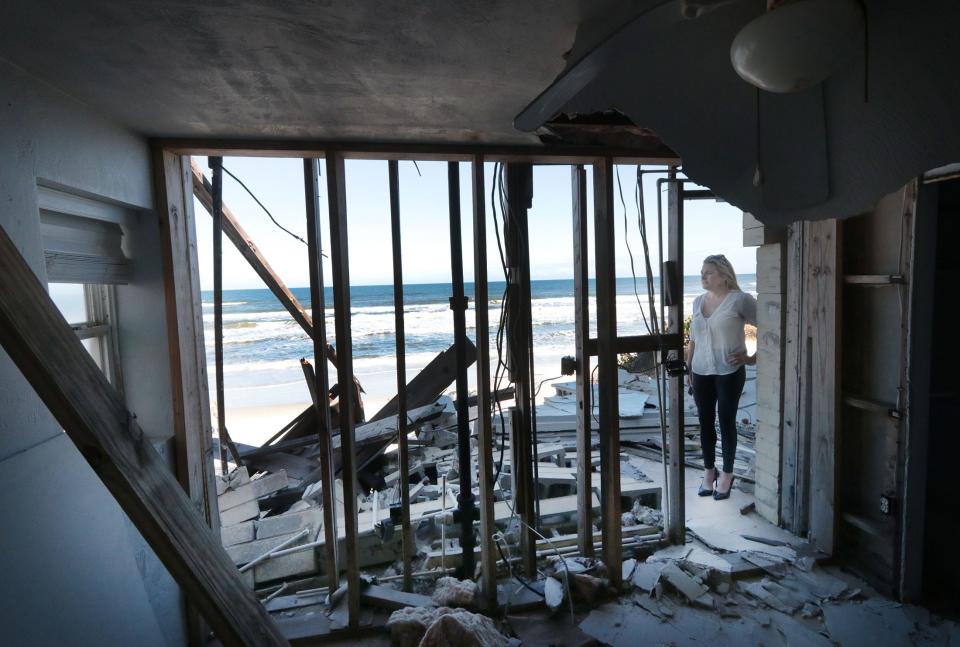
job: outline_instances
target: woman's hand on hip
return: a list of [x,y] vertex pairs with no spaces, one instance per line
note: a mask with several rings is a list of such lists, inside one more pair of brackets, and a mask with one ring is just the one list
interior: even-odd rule
[[754,365],[756,362],[756,355],[751,356],[745,351],[737,351],[739,352],[732,353],[727,356],[727,361],[731,366],[739,368],[740,366],[747,365]]

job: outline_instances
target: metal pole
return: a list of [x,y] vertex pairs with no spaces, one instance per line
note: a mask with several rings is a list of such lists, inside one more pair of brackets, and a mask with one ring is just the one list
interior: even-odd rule
[[449,221],[453,296],[449,302],[454,314],[454,327],[457,363],[456,383],[457,399],[459,484],[458,507],[458,521],[461,527],[460,541],[463,553],[460,574],[461,579],[473,579],[475,567],[474,547],[475,543],[473,525],[476,518],[476,512],[472,487],[467,370],[466,361],[466,312],[468,304],[464,289],[461,230],[459,162],[448,162]]
[[396,353],[396,363],[398,418],[398,450],[402,535],[403,591],[412,591],[412,560],[415,548],[410,518],[410,503],[406,382],[404,304],[399,194],[398,160],[389,160],[388,165],[392,242]]
[[319,161],[315,159],[303,159],[306,208],[312,328],[314,363],[317,368],[313,374],[311,394],[314,401],[320,460],[323,513],[325,570],[330,586],[338,580],[339,575],[334,463],[331,435],[331,418],[328,394],[329,384],[327,369],[327,345],[325,325],[325,289],[321,255],[322,248],[321,239],[319,191]]
[[577,410],[576,446],[577,450],[577,495],[578,545],[582,555],[589,557],[593,555],[592,467],[591,459],[592,445],[591,427],[592,423],[592,395],[590,355],[585,346],[589,337],[589,263],[586,172],[583,165],[575,165],[571,170],[573,206],[574,284]]
[[[669,400],[668,407],[670,416],[668,505],[667,534],[670,541],[675,544],[683,544],[685,540],[684,474],[685,462],[684,437],[684,378],[682,374],[667,379],[669,386]],[[676,274],[673,278],[676,285],[683,286],[683,204],[680,181],[676,179],[676,168],[672,166],[667,181],[668,200],[667,226],[668,230],[667,247],[668,260],[673,262]],[[668,306],[669,332],[682,334],[683,326],[683,298],[676,298],[674,305]]]
[[214,328],[215,350],[215,384],[217,404],[217,420],[221,467],[221,475],[227,475],[227,457],[223,370],[222,269],[222,157],[210,157],[208,163],[212,171],[213,205],[213,250],[214,272]]
[[486,234],[486,221],[483,155],[474,156],[472,167],[472,179],[474,219],[474,272],[476,325],[478,418],[477,423],[478,469],[481,547],[481,593],[490,609],[495,608],[497,603],[496,576],[496,558],[493,535],[496,530],[493,491],[493,438],[490,384],[490,366]]

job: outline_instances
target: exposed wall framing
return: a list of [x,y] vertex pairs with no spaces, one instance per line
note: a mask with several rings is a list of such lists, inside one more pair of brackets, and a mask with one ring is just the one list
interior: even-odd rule
[[[304,171],[307,182],[308,231],[317,228],[312,250],[319,249],[316,196],[316,160],[326,158],[327,191],[330,204],[330,248],[334,272],[332,280],[339,355],[335,361],[322,335],[317,335],[312,323],[322,319],[322,300],[314,299],[312,318],[274,275],[266,260],[225,208],[224,231],[293,316],[315,340],[315,364],[322,367],[324,355],[337,366],[339,383],[353,383],[349,325],[349,279],[346,253],[347,225],[344,173],[346,159],[388,159],[393,170],[398,159],[469,160],[473,165],[475,267],[478,303],[486,303],[483,162],[508,160],[515,173],[535,162],[591,164],[594,175],[594,214],[598,230],[607,234],[597,239],[597,274],[606,276],[598,290],[598,317],[603,324],[595,341],[588,338],[586,224],[586,171],[583,166],[574,168],[573,177],[577,274],[583,281],[578,315],[578,381],[582,383],[584,407],[589,407],[589,355],[597,355],[600,371],[602,555],[609,564],[619,563],[622,552],[620,531],[619,454],[616,354],[638,349],[657,350],[675,346],[680,334],[673,330],[655,342],[646,338],[617,338],[613,276],[613,169],[615,163],[672,163],[678,160],[597,157],[595,151],[561,150],[549,153],[476,147],[396,147],[387,145],[329,146],[316,144],[260,143],[251,147],[242,142],[165,142],[163,155],[179,161],[186,186],[193,185],[199,198],[212,202],[212,188],[195,168],[191,175],[187,158],[178,158],[176,154],[305,156]],[[345,576],[349,625],[359,628],[361,600],[357,557],[356,464],[353,447],[352,393],[341,394],[341,453],[343,462],[346,539],[338,543],[345,554],[328,556]],[[478,424],[480,555],[484,597],[488,606],[496,604],[496,556],[493,538],[493,431],[490,425]],[[486,312],[477,307],[478,377],[483,387],[477,399],[482,411],[490,408]],[[682,259],[682,209],[676,201],[671,212],[671,260]],[[518,380],[518,400],[526,403],[532,418],[532,358],[527,354],[522,363],[526,376]],[[593,552],[591,505],[582,506],[579,542],[586,553]],[[513,462],[514,469],[523,464],[536,469],[532,456],[532,420],[515,437],[514,450],[529,446],[530,462],[520,457]],[[512,218],[525,208],[522,186],[515,177],[507,182]],[[536,489],[531,486],[522,501],[531,527],[536,527]],[[395,171],[391,176],[392,228],[399,229],[398,184]],[[579,435],[578,450],[590,456],[588,408]],[[523,326],[517,327],[517,343],[530,344],[529,311]],[[326,387],[319,379],[324,370],[316,370],[312,384],[317,406]],[[683,487],[674,487],[670,510],[682,509]],[[397,254],[394,279],[401,289],[395,296],[402,305],[402,268]],[[529,271],[517,275],[517,289],[525,289],[529,305]],[[577,475],[584,493],[590,493],[589,472]],[[402,308],[398,308],[398,349],[402,348]],[[313,292],[323,283],[318,269],[311,278]],[[324,490],[332,491],[332,475],[323,474]],[[405,583],[409,587],[411,567],[407,558],[404,569]],[[453,188],[451,184],[451,218],[460,214],[453,211]],[[682,457],[679,475],[673,470],[672,480],[682,478]],[[530,533],[530,549],[536,548],[536,537]],[[325,426],[318,410],[320,435]],[[682,529],[682,512],[674,517]],[[404,373],[402,362],[398,364],[398,377]],[[456,163],[450,163],[451,174],[456,173]],[[589,467],[589,460],[580,460],[578,464]],[[398,382],[400,396],[406,386]],[[523,261],[522,252],[513,259]]]

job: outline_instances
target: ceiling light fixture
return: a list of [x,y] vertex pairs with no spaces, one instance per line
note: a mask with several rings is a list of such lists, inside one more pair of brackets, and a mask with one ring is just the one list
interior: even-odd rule
[[738,75],[749,83],[764,90],[777,93],[799,92],[815,85],[832,75],[858,47],[860,34],[864,32],[864,10],[858,0],[791,0],[777,5],[749,23],[734,38],[730,52],[731,62]]

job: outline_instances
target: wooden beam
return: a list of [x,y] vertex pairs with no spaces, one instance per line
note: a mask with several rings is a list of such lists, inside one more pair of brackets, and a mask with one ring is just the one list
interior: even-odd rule
[[[656,352],[673,350],[678,351],[683,350],[683,335],[678,333],[667,333],[659,336],[651,335],[619,336],[613,342],[615,354]],[[586,352],[591,356],[596,356],[598,351],[598,344],[597,339],[592,338],[586,341]]]
[[[684,490],[685,486],[684,411],[684,379],[682,375],[667,378],[668,389],[669,433],[668,505],[668,515],[667,536],[673,544],[683,544],[685,540],[685,511]],[[667,181],[667,260],[672,262],[677,274],[676,285],[683,285],[683,201],[681,197],[681,181],[676,180],[676,171],[672,168]],[[682,299],[676,299],[675,304],[668,307],[668,333],[682,334],[684,313]]]
[[488,161],[554,164],[588,164],[605,155],[613,156],[617,163],[671,165],[681,163],[675,155],[667,156],[650,155],[647,151],[625,148],[554,145],[516,145],[442,144],[355,142],[308,140],[191,138],[159,138],[152,141],[154,145],[178,154],[203,156],[218,155],[270,157],[327,157],[335,152],[345,159],[469,161],[475,155],[483,155]]
[[0,286],[0,342],[82,454],[192,602],[196,604],[224,643],[238,645],[282,645],[287,643],[253,593],[245,588],[236,570],[194,506],[143,433],[132,415],[67,324],[5,230],[0,226],[0,273],[6,278]]
[[838,440],[837,433],[840,416],[839,405],[840,328],[839,323],[840,303],[840,232],[837,220],[809,222],[805,241],[807,264],[805,297],[805,316],[810,346],[808,389],[812,390],[805,401],[809,403],[807,423],[810,434],[810,503],[809,508],[810,520],[809,535],[812,543],[824,553],[833,554],[835,546],[836,510],[836,480]]
[[614,166],[611,158],[606,158],[593,166],[594,214],[595,221],[597,330],[598,348],[598,429],[600,441],[601,529],[603,540],[603,561],[608,564],[612,586],[619,588],[622,578],[620,566],[622,560],[621,531],[618,369],[615,342],[617,334],[616,301],[615,238],[613,200],[613,182]]
[[[215,537],[220,537],[220,524],[213,461],[212,438],[202,307],[189,159],[157,149],[152,151],[155,192],[159,221],[160,240],[165,302],[165,314],[170,372],[175,472],[181,485]],[[198,610],[188,602],[185,611],[188,637],[192,644],[201,644],[209,630],[201,620]]]
[[[337,154],[330,154],[326,159],[327,187],[329,210],[333,291],[335,315],[335,335],[339,351],[338,382],[342,385],[354,384],[352,349],[350,280],[349,276],[348,229],[344,158]],[[345,535],[344,542],[346,559],[347,597],[349,624],[352,628],[358,628],[360,620],[360,586],[358,554],[357,479],[356,452],[354,436],[355,389],[342,387],[340,391],[339,407]]]
[[575,335],[577,418],[576,428],[578,521],[578,544],[581,554],[586,557],[593,557],[592,473],[591,456],[592,450],[591,423],[592,391],[590,358],[591,354],[588,350],[590,325],[589,306],[589,262],[586,170],[582,164],[571,167],[574,264]]
[[190,188],[190,172],[187,159],[159,150],[154,150],[155,183],[158,206],[164,213],[160,219],[160,231],[170,363],[176,473],[181,484],[215,535],[219,537],[219,516],[213,467],[210,409],[203,330],[203,324],[194,217]]
[[804,534],[807,527],[800,512],[804,481],[802,440],[803,436],[800,417],[801,406],[802,360],[806,337],[802,328],[803,271],[803,222],[791,224],[787,229],[786,242],[786,274],[784,356],[783,435],[781,458],[781,495],[780,512],[781,522],[785,528],[797,534]]
[[325,543],[324,548],[325,570],[330,586],[336,580],[339,569],[335,488],[334,458],[332,446],[332,422],[328,395],[327,354],[329,346],[326,341],[325,316],[325,290],[321,254],[322,248],[319,193],[319,162],[314,159],[303,159],[303,166],[306,215],[312,320],[320,323],[311,330],[315,365],[321,369],[310,372],[311,395],[315,411],[314,421],[319,452],[321,490]]
[[412,563],[415,547],[410,519],[409,465],[408,442],[405,347],[404,304],[399,187],[399,175],[398,162],[392,159],[388,164],[388,178],[390,201],[395,325],[397,398],[398,420],[398,451],[401,516],[403,591],[412,592],[413,578],[413,568]]
[[[295,297],[279,278],[251,238],[240,225],[238,221],[227,206],[222,205],[222,224],[224,233],[280,302],[306,333],[312,337],[313,331],[312,319]],[[193,163],[191,167],[193,193],[209,212],[213,215],[214,211],[212,187],[197,164]]]
[[494,440],[491,415],[492,411],[489,338],[489,301],[487,275],[486,223],[484,160],[482,155],[475,155],[472,165],[473,227],[474,249],[475,321],[477,366],[477,403],[478,417],[476,427],[477,432],[481,565],[481,593],[489,610],[497,606],[496,568],[496,557],[493,535],[496,531],[494,514],[493,449]]

